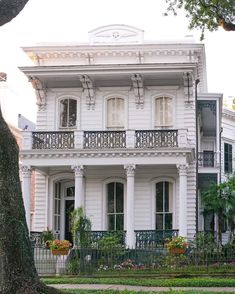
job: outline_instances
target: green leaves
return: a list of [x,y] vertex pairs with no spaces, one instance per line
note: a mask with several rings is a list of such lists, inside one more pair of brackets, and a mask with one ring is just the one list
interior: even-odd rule
[[206,29],[213,31],[217,30],[220,25],[226,30],[235,30],[235,7],[234,0],[165,0],[168,5],[166,15],[170,12],[177,16],[177,10],[184,9],[189,20],[189,29],[201,29],[201,40],[205,39],[204,38],[204,33]]

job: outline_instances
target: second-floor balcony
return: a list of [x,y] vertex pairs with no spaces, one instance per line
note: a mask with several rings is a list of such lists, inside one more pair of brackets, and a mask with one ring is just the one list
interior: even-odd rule
[[47,149],[45,150],[78,149],[92,150],[109,149],[148,149],[165,148],[188,147],[187,138],[187,130],[138,130],[116,131],[60,131],[50,132],[46,131],[30,132],[23,132],[23,150],[29,150],[34,149],[38,150]]
[[218,161],[217,157],[217,153],[213,151],[203,151],[198,153],[198,166],[201,167],[209,168],[212,167],[217,167],[217,161]]

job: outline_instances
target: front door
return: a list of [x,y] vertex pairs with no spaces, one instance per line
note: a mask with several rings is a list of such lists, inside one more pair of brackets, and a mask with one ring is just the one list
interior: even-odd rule
[[65,200],[65,239],[70,241],[72,243],[73,240],[71,230],[72,224],[71,213],[74,209],[74,200]]

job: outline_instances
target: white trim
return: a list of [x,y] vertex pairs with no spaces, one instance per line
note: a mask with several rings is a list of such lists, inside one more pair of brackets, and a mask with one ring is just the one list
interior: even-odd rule
[[176,229],[176,213],[177,215],[176,206],[176,200],[177,196],[176,191],[176,180],[174,177],[164,176],[160,176],[162,177],[158,177],[151,180],[152,184],[152,188],[151,207],[152,205],[151,214],[151,229],[153,230],[157,229],[155,227],[155,218],[156,210],[155,212],[156,202],[156,189],[155,187],[157,183],[162,182],[168,182],[172,184],[172,215],[173,213],[172,222],[172,229]]
[[111,177],[113,178],[108,178],[103,181],[102,196],[102,203],[101,220],[101,224],[102,230],[107,230],[107,219],[106,215],[107,211],[107,200],[106,185],[112,182],[119,182],[123,184],[124,186],[124,230],[126,230],[126,179],[119,177]]

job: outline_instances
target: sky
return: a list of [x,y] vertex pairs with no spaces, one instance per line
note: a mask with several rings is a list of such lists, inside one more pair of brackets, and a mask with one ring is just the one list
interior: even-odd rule
[[[88,32],[93,29],[106,25],[115,24],[123,24],[133,26],[145,31],[144,37],[145,41],[182,40],[185,35],[193,35],[196,42],[200,43],[200,31],[196,30],[192,31],[188,31],[188,20],[184,15],[183,11],[176,16],[171,15],[167,17],[162,15],[166,10],[166,5],[164,0],[63,0],[30,0],[20,14],[9,23],[0,28],[0,38],[1,42],[0,51],[0,72],[7,72],[9,93],[8,109],[10,109],[8,120],[16,125],[18,112],[34,122],[36,121],[36,99],[32,88],[26,77],[19,71],[18,67],[32,64],[21,48],[22,46],[31,45],[42,42],[88,42]],[[235,76],[234,72],[235,66],[235,32],[226,32],[221,28],[215,32],[206,32],[204,43],[206,48],[207,70],[208,91],[213,93],[223,93],[225,98],[231,96],[235,96]]]

